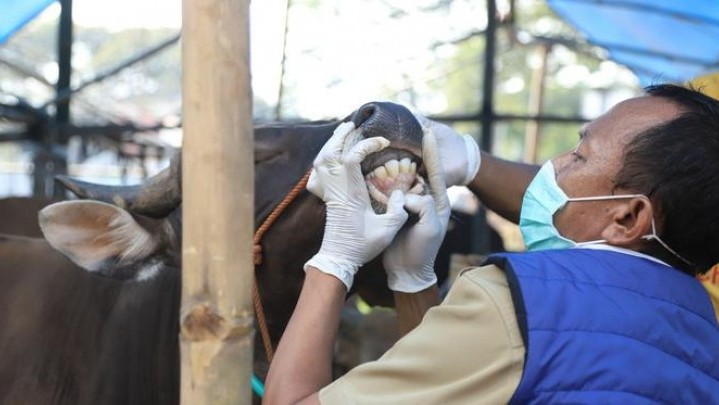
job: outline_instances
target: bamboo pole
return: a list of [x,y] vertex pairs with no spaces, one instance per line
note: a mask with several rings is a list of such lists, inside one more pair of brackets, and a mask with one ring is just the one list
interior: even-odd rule
[[[549,55],[551,51],[551,45],[546,43],[542,43],[537,50],[540,63],[533,71],[530,87],[529,98],[529,113],[536,116],[540,115],[544,108],[544,96],[546,87],[547,64]],[[541,137],[541,123],[537,120],[531,120],[527,122],[525,131],[524,152],[524,162],[529,163],[536,163],[538,158],[538,147]]]
[[183,0],[182,60],[183,66],[183,132],[183,290],[180,316],[181,368],[181,402],[186,405],[251,403],[250,381],[252,368],[253,316],[251,301],[251,280],[253,273],[251,250],[253,215],[253,138],[249,51],[249,0]]

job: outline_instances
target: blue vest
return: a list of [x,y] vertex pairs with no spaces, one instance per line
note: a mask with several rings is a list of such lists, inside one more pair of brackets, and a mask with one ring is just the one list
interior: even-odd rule
[[507,274],[520,328],[527,349],[523,376],[511,402],[616,404],[639,403],[698,404],[719,403],[719,326],[711,303],[705,290],[697,280],[676,270],[650,260],[611,251],[588,249],[568,249],[515,254],[491,255],[487,261],[504,269]]

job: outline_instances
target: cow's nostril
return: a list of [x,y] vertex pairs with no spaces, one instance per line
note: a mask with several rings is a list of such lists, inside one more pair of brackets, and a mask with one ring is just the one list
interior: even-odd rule
[[358,128],[364,124],[367,120],[375,114],[377,108],[376,104],[372,103],[367,103],[360,107],[355,113],[352,117],[352,121],[355,125],[356,128]]

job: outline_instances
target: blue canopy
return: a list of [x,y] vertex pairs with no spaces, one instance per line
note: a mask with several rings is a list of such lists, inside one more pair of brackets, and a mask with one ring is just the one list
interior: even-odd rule
[[548,0],[549,6],[563,19],[584,35],[589,42],[606,50],[610,59],[631,69],[644,85],[662,81],[682,83],[701,75],[719,71],[719,0]]
[[56,0],[3,0],[1,6],[2,10],[0,13],[0,46],[4,43],[16,32],[38,15]]

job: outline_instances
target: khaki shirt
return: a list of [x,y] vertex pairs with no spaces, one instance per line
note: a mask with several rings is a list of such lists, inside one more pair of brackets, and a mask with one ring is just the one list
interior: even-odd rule
[[525,349],[517,323],[508,285],[503,271],[495,266],[486,266],[466,270],[460,275],[442,304],[429,310],[420,325],[399,341],[377,361],[362,364],[320,391],[320,403],[325,404],[504,404],[508,402],[518,386],[523,370]]

